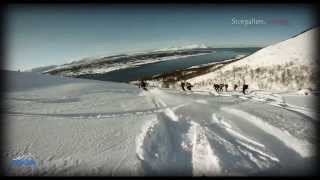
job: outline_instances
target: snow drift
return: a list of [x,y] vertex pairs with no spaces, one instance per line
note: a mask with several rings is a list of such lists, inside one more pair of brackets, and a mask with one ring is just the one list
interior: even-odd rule
[[[77,79],[32,73],[6,72],[8,92],[6,94],[6,117],[4,121],[5,127],[5,156],[6,167],[3,171],[11,175],[136,175],[141,174],[140,162],[136,157],[135,146],[135,137],[141,133],[143,124],[155,118],[154,111],[157,111],[144,97],[140,95],[141,91],[137,87],[126,84]],[[36,166],[32,169],[12,166],[9,161],[24,154],[31,154],[36,162]]]

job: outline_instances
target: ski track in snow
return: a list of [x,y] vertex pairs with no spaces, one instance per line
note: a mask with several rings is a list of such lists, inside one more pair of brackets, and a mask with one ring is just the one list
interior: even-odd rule
[[152,133],[153,129],[153,128],[158,121],[155,119],[154,119],[147,121],[142,128],[141,132],[136,138],[136,151],[137,155],[140,160],[144,160],[144,154],[143,147],[144,139]]
[[[197,123],[191,121],[187,132],[180,134],[181,138],[180,145],[171,151],[185,151],[190,153],[183,153],[188,155],[191,161],[192,167],[192,174],[196,176],[209,176],[218,175],[221,170],[218,157],[214,153],[214,152],[207,139],[205,130]],[[139,159],[147,161],[153,166],[159,167],[166,166],[161,162],[156,162],[145,155],[144,148],[148,149],[153,143],[157,143],[159,141],[154,140],[150,143],[150,136],[157,136],[154,131],[161,131],[153,128],[155,125],[161,123],[162,128],[169,128],[167,127],[162,127],[167,123],[163,122],[167,120],[159,118],[161,119],[150,121],[148,122],[143,129],[141,134],[138,136],[137,145],[137,155]],[[160,98],[163,92],[153,91],[156,94],[150,94],[148,95],[154,103],[156,107],[167,107],[166,103]],[[167,117],[175,123],[179,123],[179,118],[173,110],[169,108],[162,112]],[[155,158],[165,158],[170,159],[170,157],[165,157],[160,153],[154,153]],[[174,147],[176,145],[167,145],[169,149]],[[188,104],[181,104],[179,108],[187,105]],[[181,167],[172,167],[175,169],[179,169]],[[176,133],[181,133],[178,128]],[[170,138],[170,137],[166,137],[163,139]],[[157,117],[163,117],[162,115]],[[171,156],[167,154],[166,154],[166,156]],[[143,142],[148,142],[144,144]],[[176,111],[178,108],[175,108]]]
[[[268,159],[269,159],[270,163],[275,162],[273,163],[277,164],[281,163],[279,159],[274,154],[270,153],[270,149],[267,150],[264,144],[255,140],[250,137],[250,138],[236,130],[237,128],[234,124],[230,123],[224,119],[218,118],[213,112],[211,121],[218,124],[222,129],[223,127],[227,133],[235,139],[235,142],[237,142],[239,147],[239,151],[248,157],[250,161],[256,164],[258,168],[262,170],[265,168],[270,168],[270,164],[262,161]],[[301,140],[291,135],[287,131],[283,132],[279,129],[272,126],[267,123],[262,119],[258,119],[261,124],[257,125],[257,122],[253,123],[258,117],[253,117],[253,115],[248,115],[249,113],[236,109],[222,106],[221,111],[232,114],[245,119],[263,131],[274,136],[280,134],[277,138],[287,146],[292,149],[299,154],[302,158],[306,158],[314,156],[313,150],[314,146],[305,140]],[[210,104],[207,100],[197,99],[194,102],[205,105],[209,105]],[[275,98],[274,102],[282,102],[276,94],[272,94]],[[261,100],[261,102],[266,102],[265,98],[258,97],[255,99]],[[194,169],[194,175],[197,175],[201,174],[201,172]],[[215,167],[221,171],[222,167],[216,163]],[[185,94],[184,92],[172,92],[170,93]],[[212,172],[202,173],[208,175],[213,175]],[[224,97],[231,97],[234,95],[230,94],[228,95],[224,95]],[[209,162],[212,162],[214,158],[207,157],[207,159],[210,159]],[[162,91],[162,96],[166,96],[165,91]],[[193,152],[199,152],[201,151],[196,151],[193,145]],[[186,107],[192,103],[186,103]],[[267,125],[267,130],[263,128]],[[157,97],[161,96],[158,92]],[[209,144],[211,151],[213,149]],[[219,174],[217,170],[215,175]],[[202,129],[201,125],[197,125]],[[242,96],[238,96],[239,99]],[[217,159],[216,162],[220,162]],[[202,167],[206,167],[203,164]],[[255,153],[256,155],[251,154]],[[236,112],[235,114],[234,109]],[[196,135],[193,136],[196,137]],[[206,140],[206,134],[205,137]]]
[[[164,107],[162,108],[155,108],[147,110],[143,110],[139,111],[140,110],[135,111],[117,112],[111,112],[103,113],[105,112],[97,113],[86,113],[66,114],[59,114],[57,113],[51,114],[37,113],[17,112],[7,112],[8,115],[13,116],[30,116],[43,117],[47,116],[56,117],[67,117],[81,119],[86,119],[97,118],[95,119],[106,118],[122,117],[131,116],[143,116],[149,114],[154,114],[160,112],[165,112],[172,117],[174,121],[178,117],[174,117],[175,116],[171,110],[167,110],[171,108]],[[182,106],[182,105],[178,106],[173,106],[174,109],[183,107]]]
[[206,133],[202,127],[198,124],[194,122],[192,122],[191,121],[192,125],[190,128],[191,133],[192,131],[193,138],[192,142],[193,144],[192,153],[193,175],[198,176],[212,176],[219,175],[221,172],[220,162],[219,158],[215,155],[213,150],[205,134],[207,134]]
[[[180,142],[180,149],[173,149],[172,144],[163,145],[171,149],[170,152],[185,154],[181,152],[182,149],[190,153],[186,156],[191,156],[190,158],[192,165],[192,174],[195,176],[212,176],[224,174],[225,168],[218,155],[214,150],[214,148],[207,137],[212,131],[206,127],[190,119],[189,123],[188,132],[182,132],[178,129],[174,132],[174,136],[179,136],[183,137]],[[281,163],[278,157],[275,156],[263,143],[259,142],[252,137],[248,137],[239,131],[238,127],[227,119],[219,118],[214,112],[210,122],[225,130],[234,140],[228,143],[232,143],[236,151],[246,157],[248,162],[252,163],[261,171],[272,167]],[[177,103],[176,108],[167,108],[170,110],[159,112],[157,113],[163,113],[169,120],[178,124],[183,122],[186,117],[184,114],[180,114],[175,111],[186,109],[191,105],[195,102],[206,106],[211,105],[209,101],[202,99],[191,100],[192,96],[188,96],[191,98],[186,97],[185,102],[182,104]],[[303,158],[313,156],[307,152],[312,148],[312,147],[294,137],[284,133],[282,133],[278,138],[288,146],[299,153]],[[156,89],[148,92],[148,96],[158,109],[159,107],[164,108],[169,106],[164,102],[171,98],[170,92],[177,95],[183,95],[186,93],[170,90],[169,91]],[[143,137],[148,138],[155,135],[155,139],[152,141],[139,146],[146,148],[152,146],[153,143],[158,143],[157,138],[160,138],[158,134],[158,128],[154,127],[156,125],[151,123],[148,127],[153,130],[150,130]],[[251,118],[248,123],[252,123],[252,115],[242,114],[246,112],[231,108],[222,106],[221,111],[239,116],[246,119]],[[165,163],[154,162],[149,157],[146,161],[156,167],[166,169],[162,166],[170,166]],[[161,123],[164,119],[159,118],[163,116],[158,116],[158,121],[163,129],[169,128],[166,123]],[[157,158],[161,158],[162,154],[156,152],[153,156]],[[171,139],[172,133],[163,133],[170,137],[161,137],[167,139]],[[265,125],[256,127],[264,131]],[[167,160],[173,157],[165,154]],[[280,130],[275,133],[271,133],[267,130],[271,135],[278,134]],[[141,157],[141,152],[143,148],[141,148],[138,153]],[[233,96],[231,95],[223,95],[228,98]],[[262,119],[259,120],[265,124]],[[151,174],[156,172],[150,171]],[[287,145],[292,142],[294,144]],[[229,140],[222,140],[227,142]],[[200,95],[203,96],[202,92]]]
[[[30,93],[34,99],[23,93],[14,94],[8,98],[8,102],[14,102],[6,112],[12,123],[12,127],[19,135],[13,134],[15,140],[21,144],[13,144],[10,148],[18,147],[10,152],[29,152],[36,147],[46,148],[48,146],[56,150],[43,150],[48,152],[37,152],[40,164],[36,174],[57,173],[71,174],[81,172],[81,168],[91,167],[85,174],[101,174],[105,171],[110,175],[117,175],[128,169],[134,174],[151,175],[192,175],[196,176],[239,175],[255,174],[266,170],[283,168],[287,167],[288,161],[282,163],[291,157],[280,157],[288,152],[292,157],[292,165],[300,159],[314,158],[313,145],[306,139],[299,139],[273,124],[269,124],[265,116],[254,115],[239,109],[242,102],[253,106],[260,102],[265,109],[273,104],[281,107],[281,113],[293,113],[283,108],[280,104],[287,104],[282,97],[276,94],[260,94],[263,92],[256,92],[246,95],[232,92],[222,93],[210,93],[203,91],[187,92],[165,89],[151,89],[147,91],[136,89],[132,92],[125,90],[119,91],[115,88],[110,91],[101,88],[93,91],[77,92],[79,96],[58,96],[54,93],[47,97],[43,94],[37,96],[36,92]],[[63,105],[63,103],[81,103],[89,93],[98,101],[103,93],[120,93],[106,100],[114,101],[118,98],[124,98],[123,103],[115,104],[126,110],[117,112],[117,109],[113,109],[108,112],[100,112],[90,111],[69,113],[54,113],[68,111],[57,111],[55,105]],[[21,127],[26,128],[23,135],[29,138],[24,139],[21,135]],[[308,110],[302,107],[287,105],[295,109]],[[53,108],[48,111],[42,111],[41,106]],[[65,137],[68,141],[64,140],[60,131],[72,137]],[[109,107],[116,106],[112,103],[102,104]],[[28,127],[33,121],[38,125]],[[299,113],[297,117],[305,117],[303,113]],[[133,101],[136,97],[139,102]],[[276,152],[280,149],[285,152]],[[37,141],[48,144],[43,145]],[[95,93],[100,93],[96,98]],[[27,113],[27,109],[33,111]],[[88,160],[82,157],[90,157]],[[274,115],[270,114],[271,120]],[[52,145],[51,141],[57,143]],[[246,129],[247,126],[253,129]],[[40,137],[37,133],[42,133]],[[269,142],[271,136],[273,140]],[[69,150],[73,148],[75,152]],[[267,133],[269,137],[265,137]]]
[[242,96],[237,97],[239,98],[247,100],[251,100],[259,102],[266,103],[270,105],[282,108],[296,112],[307,116],[313,119],[313,120],[317,120],[317,117],[318,113],[314,112],[312,109],[296,106],[285,102],[281,96],[273,93],[271,93],[267,95],[262,95],[262,96],[258,94]]
[[303,157],[309,157],[313,155],[314,155],[312,151],[313,148],[311,144],[306,141],[301,140],[296,138],[288,133],[281,130],[267,123],[261,119],[255,116],[243,111],[237,109],[227,108],[223,108],[222,110],[229,113],[233,114],[244,119],[248,121],[269,134],[274,136],[280,140],[287,146],[291,148],[301,155]]
[[[165,114],[169,117],[170,117],[170,119],[174,121],[178,121],[179,119],[178,117],[171,108],[169,108],[165,102],[160,98],[159,97],[155,98],[154,94],[152,97],[151,95],[152,100],[155,104],[156,107],[161,108],[165,108],[164,111]],[[155,91],[158,93],[159,95],[159,91]],[[177,105],[180,106],[182,105]]]

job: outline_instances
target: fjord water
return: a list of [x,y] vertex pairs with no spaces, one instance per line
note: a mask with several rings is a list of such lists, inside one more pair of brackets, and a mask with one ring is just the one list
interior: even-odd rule
[[218,62],[223,60],[230,59],[234,58],[240,55],[248,55],[260,49],[258,48],[220,48],[211,53],[197,56],[187,57],[170,60],[149,64],[142,65],[137,67],[122,69],[102,74],[80,75],[79,78],[83,78],[90,79],[108,81],[123,82],[127,82],[140,79],[141,78],[151,76],[163,73],[167,73],[172,72],[176,70],[188,68],[193,66],[215,62]]

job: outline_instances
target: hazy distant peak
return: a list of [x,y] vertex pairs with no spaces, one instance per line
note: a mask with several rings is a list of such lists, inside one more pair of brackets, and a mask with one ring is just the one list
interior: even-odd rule
[[207,48],[209,47],[204,44],[191,44],[189,45],[179,46],[171,47],[167,48],[159,49],[159,51],[168,51],[173,50],[171,51],[175,50],[179,50],[190,49]]

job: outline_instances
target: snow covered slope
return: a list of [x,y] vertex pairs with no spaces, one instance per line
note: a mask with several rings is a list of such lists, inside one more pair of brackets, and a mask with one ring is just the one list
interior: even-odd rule
[[[236,92],[224,92],[218,95],[208,91],[182,92],[174,90],[154,88],[147,91],[143,91],[132,85],[126,84],[69,78],[29,73],[7,72],[8,83],[5,101],[7,105],[4,111],[6,116],[4,120],[5,138],[2,157],[6,165],[4,171],[11,175],[179,175],[202,176],[231,175],[259,175],[263,174],[274,175],[283,174],[288,175],[307,174],[313,171],[315,160],[315,143],[319,141],[315,133],[316,120],[314,104],[311,100],[314,95],[302,96],[295,93],[289,94],[277,94],[269,92],[259,91],[246,95]],[[27,156],[35,161],[35,166],[15,166],[11,161],[15,159],[22,159]]]
[[136,157],[135,146],[135,137],[139,135],[143,124],[155,118],[154,111],[156,111],[148,101],[140,95],[141,91],[136,87],[126,84],[75,79],[30,73],[24,73],[8,72],[8,104],[7,111],[8,117],[5,122],[7,135],[7,143],[6,150],[8,161],[21,155],[30,153],[37,162],[36,169],[22,171],[18,168],[9,170],[10,174],[25,175],[37,174],[44,175],[134,175],[139,174],[139,161]]
[[319,33],[319,28],[315,28],[310,30],[289,39],[262,49],[254,53],[253,54],[238,61],[227,65],[216,71],[209,73],[208,74],[190,79],[191,82],[196,84],[197,87],[212,87],[213,83],[227,83],[232,85],[235,84],[241,85],[245,83],[249,84],[249,89],[259,89],[278,90],[282,91],[289,90],[296,90],[306,88],[316,88],[315,84],[317,79],[316,72],[316,68],[318,63],[316,40]]

